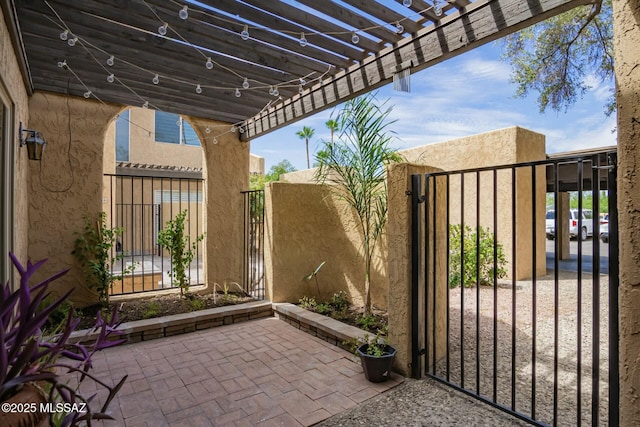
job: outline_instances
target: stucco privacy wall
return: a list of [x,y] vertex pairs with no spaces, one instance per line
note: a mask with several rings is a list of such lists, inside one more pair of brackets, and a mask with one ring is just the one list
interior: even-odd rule
[[[322,185],[273,182],[265,187],[265,266],[267,298],[275,302],[296,302],[303,296],[313,296],[321,301],[329,300],[334,292],[346,290],[355,305],[363,306],[364,297],[364,264],[360,255],[361,239],[355,216],[344,201],[332,196],[327,186]],[[374,255],[371,277],[371,291],[372,303],[379,307],[387,307],[386,260],[381,249],[386,245],[382,239]],[[319,296],[314,279],[308,282],[302,279],[314,270],[323,261],[327,262],[317,276],[320,290]]]
[[[410,163],[432,166],[447,171],[451,171],[512,164],[546,159],[544,135],[516,126],[448,141],[400,151],[401,155]],[[532,219],[531,170],[520,169],[516,176],[516,233],[517,257],[521,260],[532,260],[531,227]],[[510,170],[498,171],[498,240],[503,246],[506,257],[509,262],[506,269],[510,278],[512,274],[511,260],[512,256],[512,183]],[[536,218],[538,218],[536,233],[537,262],[536,271],[538,275],[544,275],[546,270],[544,233],[545,233],[545,169],[541,167],[536,170]],[[493,191],[491,173],[484,173],[480,175],[481,226],[492,228],[493,220],[492,207]],[[474,229],[476,218],[476,183],[475,173],[464,175],[465,196],[465,223]],[[457,175],[450,178],[450,211],[452,224],[460,224],[461,214],[461,177]],[[516,262],[516,281],[532,277],[532,262]]]
[[[390,165],[387,172],[389,213],[387,227],[387,272],[389,297],[388,304],[389,339],[398,350],[394,366],[398,371],[408,375],[411,371],[411,287],[412,283],[411,244],[412,234],[406,231],[411,230],[411,197],[405,193],[411,189],[411,175],[438,172],[438,169],[426,166],[403,163]],[[445,271],[446,256],[446,239],[437,239],[438,253],[445,255],[438,258],[438,271]],[[442,302],[446,297],[446,275],[440,275],[436,289],[436,296]],[[438,304],[437,322],[441,325],[446,324],[446,304]],[[439,328],[437,339],[439,346],[438,356],[443,354],[446,328]],[[441,218],[445,208],[443,186],[441,187],[436,204],[439,208],[438,214]],[[420,312],[424,312],[424,287],[422,286],[418,297]],[[440,220],[440,233],[445,232],[446,224]],[[427,289],[429,300],[433,300],[433,288]],[[428,316],[428,320],[432,325],[434,315],[432,310]],[[424,319],[420,318],[419,330],[423,330]],[[424,228],[420,239],[424,249]],[[424,342],[419,342],[419,348],[425,348]]]
[[103,178],[103,144],[109,123],[122,107],[76,97],[63,96],[51,93],[37,92],[29,100],[29,126],[42,132],[48,143],[41,162],[30,162],[29,197],[29,256],[33,259],[50,259],[41,270],[41,275],[54,273],[64,268],[72,268],[68,274],[54,283],[53,290],[60,293],[75,287],[71,299],[80,306],[96,302],[96,294],[84,285],[84,279],[72,252],[76,232],[83,230],[83,214],[97,215],[103,208],[101,202]]
[[619,260],[620,274],[619,298],[620,320],[620,426],[640,425],[640,333],[640,127],[640,56],[640,0],[613,0],[615,69],[617,94],[618,178],[618,199],[620,242],[620,256]]
[[203,174],[206,178],[205,202],[206,210],[206,267],[207,283],[212,287],[214,283],[223,284],[225,280],[241,283],[243,267],[243,236],[244,216],[242,192],[249,188],[249,143],[240,141],[238,132],[228,132],[216,136],[218,143],[212,144],[211,135],[206,133],[206,128],[217,129],[225,128],[231,124],[198,118],[186,117],[202,142],[204,157]]
[[[26,148],[19,148],[18,137],[19,122],[26,126],[31,127],[29,119],[28,97],[23,79],[19,69],[18,63],[5,21],[2,8],[0,8],[0,84],[9,97],[14,109],[13,122],[9,124],[13,129],[10,141],[11,147],[4,147],[7,153],[13,152],[12,158],[8,160],[13,166],[13,179],[15,187],[13,194],[13,218],[11,226],[13,230],[13,251],[22,262],[26,262],[28,251],[28,192],[24,190],[28,186],[29,178],[28,174],[29,166],[29,161],[27,157]],[[8,258],[8,254],[4,253],[0,256]],[[1,236],[2,239],[7,239],[7,236]]]

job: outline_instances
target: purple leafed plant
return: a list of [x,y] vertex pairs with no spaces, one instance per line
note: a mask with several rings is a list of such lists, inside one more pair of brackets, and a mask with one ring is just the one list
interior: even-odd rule
[[[70,336],[76,329],[80,321],[71,308],[66,321],[59,331],[50,336],[43,335],[43,328],[48,318],[65,300],[71,292],[69,291],[51,303],[47,304],[49,294],[48,287],[53,281],[67,273],[66,269],[30,287],[31,276],[47,261],[42,260],[33,264],[28,260],[26,268],[20,263],[14,255],[9,255],[20,276],[19,288],[14,291],[10,283],[0,287],[0,340],[2,344],[0,351],[0,402],[14,395],[27,383],[47,384],[49,402],[67,403],[79,407],[84,406],[87,412],[72,412],[65,415],[60,422],[60,426],[74,426],[84,423],[90,427],[92,419],[113,419],[106,412],[109,405],[126,380],[126,375],[114,386],[109,386],[88,372],[92,366],[92,357],[97,351],[120,344],[126,340],[116,338],[123,332],[116,330],[119,325],[116,309],[109,320],[103,318],[99,313],[92,331],[99,335],[88,343],[70,343]],[[86,397],[78,393],[79,386],[87,377],[108,390],[108,394],[102,406],[94,412],[90,406],[96,394]],[[69,386],[69,375],[79,375],[76,388]]]

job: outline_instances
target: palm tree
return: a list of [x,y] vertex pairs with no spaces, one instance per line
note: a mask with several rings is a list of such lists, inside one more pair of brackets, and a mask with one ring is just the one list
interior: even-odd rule
[[390,145],[392,137],[387,134],[386,129],[392,122],[387,120],[391,108],[384,110],[376,104],[375,95],[370,94],[347,101],[338,119],[338,128],[341,136],[336,143],[323,141],[323,147],[315,156],[319,166],[315,178],[319,183],[329,183],[331,191],[350,205],[355,212],[363,239],[362,249],[364,266],[365,315],[371,315],[370,277],[372,260],[375,247],[384,229],[387,216],[387,193],[385,167],[388,163],[403,160]]
[[335,119],[329,119],[325,124],[327,128],[331,131],[331,142],[332,144],[334,140],[334,136],[335,132],[339,129],[339,124],[337,120]]
[[301,139],[305,139],[306,145],[306,150],[307,166],[308,170],[310,167],[309,152],[309,139],[313,137],[315,131],[314,129],[310,127],[304,126],[302,130],[301,130],[296,133]]

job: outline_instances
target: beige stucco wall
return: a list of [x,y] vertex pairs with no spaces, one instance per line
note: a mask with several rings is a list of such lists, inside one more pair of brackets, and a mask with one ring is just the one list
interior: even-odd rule
[[[311,184],[274,183],[268,183],[265,189],[265,247],[265,265],[267,297],[276,302],[297,302],[303,296],[312,296],[321,301],[328,301],[334,292],[346,290],[356,306],[363,306],[364,296],[364,265],[360,256],[361,239],[355,216],[342,200],[332,196],[327,186]],[[387,289],[385,276],[386,260],[379,249],[386,245],[382,240],[374,256],[371,277],[371,297],[374,306],[387,308]],[[323,261],[327,262],[318,275],[320,295],[316,289],[315,280],[307,282],[303,278],[314,270]]]
[[264,176],[265,172],[265,161],[264,157],[258,156],[254,154],[250,154],[250,163],[249,170],[250,174],[255,175],[259,175]]
[[[26,127],[31,127],[32,124],[29,119],[28,96],[19,68],[18,63],[5,22],[5,18],[0,8],[0,82],[14,106],[13,137],[10,142],[13,146],[14,158],[12,162],[14,169],[13,178],[15,185],[15,191],[13,197],[14,204],[13,221],[13,250],[22,263],[26,262],[28,251],[28,235],[29,231],[28,216],[28,192],[24,190],[28,187],[29,177],[28,173],[29,167],[29,162],[25,148],[19,148],[18,133],[20,121]],[[2,254],[3,257],[8,257],[8,254]]]
[[97,215],[102,209],[103,159],[103,142],[111,119],[122,107],[76,97],[69,97],[50,93],[38,92],[29,99],[30,126],[42,132],[48,142],[42,162],[31,162],[29,185],[29,256],[34,259],[48,258],[49,262],[42,268],[42,274],[50,274],[65,268],[71,268],[70,272],[54,284],[53,290],[59,293],[71,288],[76,289],[70,298],[80,306],[95,302],[95,293],[86,288],[79,265],[71,253],[77,232],[83,229],[83,214]]
[[[435,167],[446,171],[450,171],[511,164],[545,159],[545,136],[516,126],[439,143],[403,150],[399,152],[408,162]],[[517,170],[516,183],[516,232],[517,258],[523,262],[516,261],[516,280],[532,278],[533,269],[530,261],[532,257],[532,199],[531,195],[532,177],[530,167]],[[508,262],[507,268],[508,278],[512,276],[512,198],[513,200],[511,170],[504,170],[497,173],[498,187],[498,240],[502,245]],[[452,176],[450,180],[451,195],[450,204],[451,224],[461,224],[462,214],[461,206],[464,201],[464,224],[474,229],[476,225],[476,173],[466,173],[464,177],[464,200],[461,196],[462,175]],[[543,166],[536,169],[536,207],[535,214],[538,219],[536,233],[537,264],[536,273],[543,276],[546,272],[545,249],[545,171]],[[480,225],[493,230],[493,184],[491,172],[480,173]]]
[[617,123],[618,149],[618,199],[620,242],[620,255],[619,259],[620,273],[620,364],[620,426],[640,425],[640,333],[640,172],[640,57],[640,0],[613,0],[615,72],[616,76],[618,117]]
[[[203,173],[206,178],[205,188],[205,204],[207,211],[206,224],[206,271],[208,284],[212,287],[214,283],[222,284],[226,280],[240,283],[242,279],[243,264],[243,202],[241,191],[249,189],[249,143],[240,141],[238,132],[227,132],[216,136],[218,143],[205,142],[202,146],[204,157]],[[206,134],[206,128],[219,129],[229,124],[204,119],[189,117],[188,119],[202,142]]]

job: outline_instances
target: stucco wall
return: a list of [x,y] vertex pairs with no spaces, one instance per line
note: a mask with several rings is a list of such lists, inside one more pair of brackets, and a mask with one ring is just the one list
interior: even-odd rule
[[[348,291],[354,305],[362,306],[364,299],[364,265],[360,255],[361,239],[355,217],[344,201],[332,196],[327,186],[311,184],[296,184],[275,182],[267,184],[265,191],[265,216],[266,220],[265,237],[265,267],[268,298],[275,302],[288,302],[297,303],[302,296],[312,296],[321,301],[329,300],[333,293],[342,290]],[[387,288],[385,276],[386,260],[379,249],[385,247],[385,242],[381,241],[374,256],[371,277],[371,297],[374,306],[387,308]],[[314,270],[323,261],[327,262],[317,276],[320,290],[319,296],[314,279],[308,282],[302,279]]]
[[[248,190],[249,184],[249,143],[240,141],[238,132],[229,132],[217,136],[217,145],[209,141],[203,143],[205,188],[206,223],[206,267],[207,283],[211,286],[215,283],[221,284],[227,280],[241,283],[243,267],[243,202],[241,191]],[[189,122],[203,142],[207,127],[214,128],[226,127],[224,123],[204,119],[189,117]]]
[[258,156],[254,154],[250,154],[250,163],[249,170],[250,174],[252,174],[264,176],[265,172],[265,161],[264,157]]
[[[13,146],[14,158],[12,162],[14,169],[13,177],[15,184],[15,191],[13,195],[14,208],[13,217],[13,251],[22,262],[26,262],[28,251],[28,192],[24,190],[28,186],[29,178],[29,161],[27,157],[26,148],[19,148],[18,137],[18,131],[20,122],[29,127],[33,124],[29,120],[28,95],[19,69],[17,60],[6,25],[2,9],[0,11],[0,83],[4,88],[14,106],[13,137],[10,142]],[[8,254],[1,255],[8,258]]]
[[618,199],[620,242],[620,255],[619,259],[620,275],[619,297],[620,319],[620,426],[640,425],[640,334],[640,172],[640,87],[640,26],[640,0],[613,0],[614,22],[614,52],[616,64],[617,101],[618,113],[617,127],[618,137]]
[[80,306],[95,302],[96,294],[85,286],[81,270],[72,254],[76,233],[83,229],[83,214],[97,215],[103,208],[102,203],[103,170],[102,166],[103,144],[109,123],[122,107],[81,98],[63,96],[39,91],[29,99],[30,126],[42,132],[48,142],[42,162],[30,162],[29,198],[29,256],[33,259],[49,258],[49,262],[42,268],[42,274],[50,274],[65,268],[71,268],[70,272],[54,284],[53,290],[60,293],[71,287],[76,289],[70,298]]

